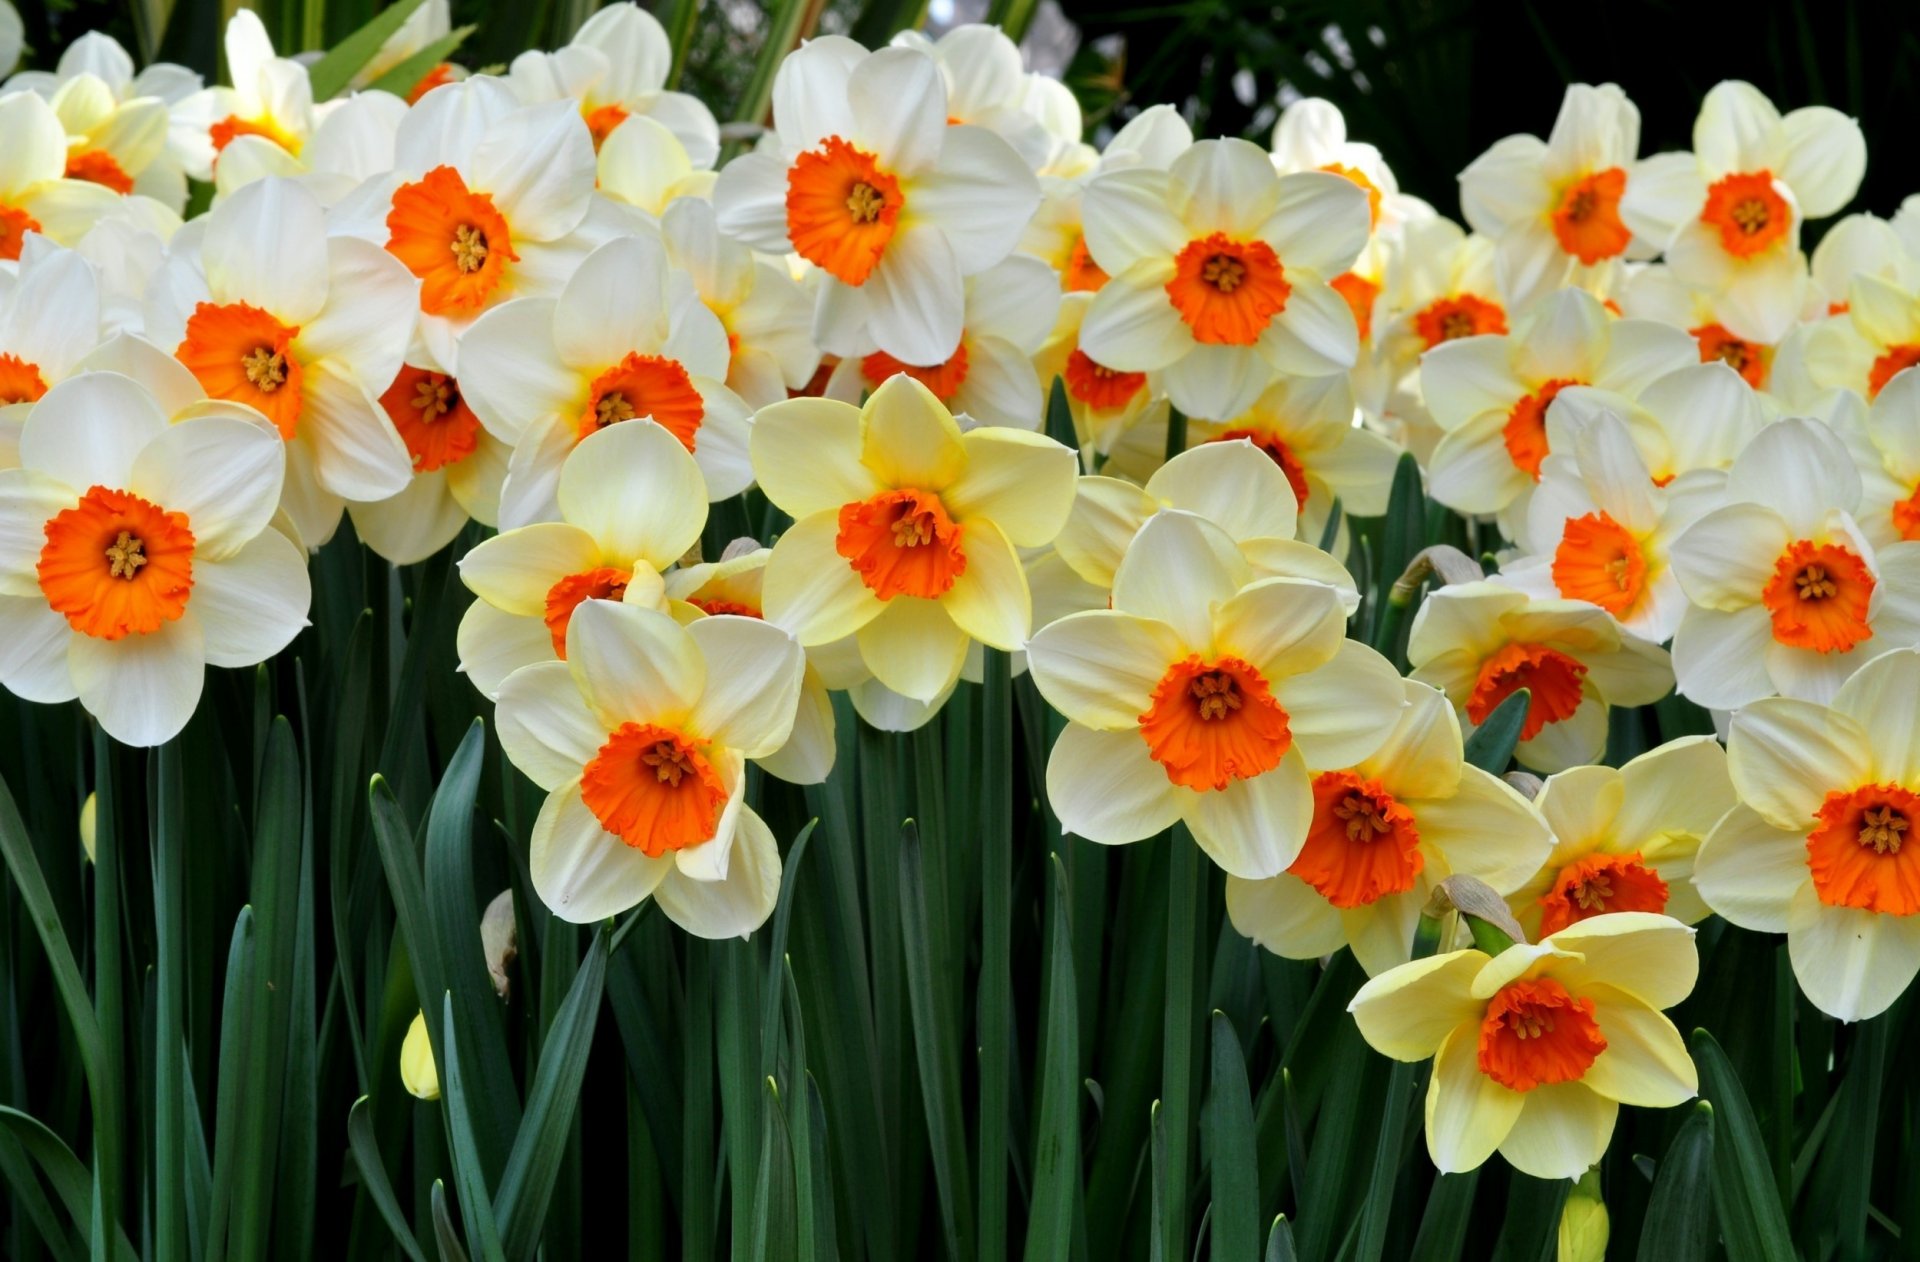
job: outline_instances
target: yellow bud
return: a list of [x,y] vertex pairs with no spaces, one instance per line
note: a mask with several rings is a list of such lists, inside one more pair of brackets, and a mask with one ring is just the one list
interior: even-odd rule
[[96,862],[97,794],[89,793],[84,802],[80,812],[78,826],[80,838],[87,860],[91,863]]
[[1566,1200],[1558,1231],[1558,1262],[1605,1262],[1610,1232],[1609,1216],[1601,1196],[1597,1169],[1589,1169],[1578,1181]]
[[403,1083],[410,1093],[423,1100],[437,1100],[441,1095],[424,1013],[417,1013],[408,1030],[400,1053],[400,1071]]

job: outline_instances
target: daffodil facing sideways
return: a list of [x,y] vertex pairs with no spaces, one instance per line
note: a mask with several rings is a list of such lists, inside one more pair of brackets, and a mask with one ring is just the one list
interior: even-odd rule
[[1548,935],[1574,923],[1610,912],[1659,912],[1693,925],[1709,913],[1691,881],[1696,852],[1735,799],[1724,750],[1710,735],[1672,740],[1615,768],[1593,765],[1576,767],[1549,777],[1533,803],[1552,831],[1553,851],[1523,885],[1505,892],[1519,924],[1532,936]]
[[224,60],[232,86],[209,86],[182,99],[172,112],[170,144],[192,179],[212,182],[219,161],[232,145],[276,147],[297,158],[327,106],[316,107],[306,65],[277,55],[264,25],[251,9],[234,11],[223,33]]
[[1023,647],[1032,627],[1032,599],[1017,548],[1043,548],[1057,536],[1074,501],[1075,454],[1044,435],[988,426],[965,432],[928,388],[904,374],[882,382],[861,408],[829,399],[795,399],[761,410],[752,428],[753,469],[768,500],[795,520],[774,546],[763,584],[765,615],[811,649],[854,635],[865,667],[888,688],[916,701],[929,702],[952,688],[973,640],[1008,652]]
[[1663,1013],[1691,993],[1699,970],[1693,930],[1668,916],[1623,911],[1582,920],[1535,944],[1516,943],[1493,955],[1474,948],[1405,963],[1365,983],[1349,1006],[1364,1039],[1379,1053],[1400,1061],[1434,1060],[1424,1111],[1428,1153],[1442,1174],[1475,1170],[1497,1151],[1518,1171],[1542,1179],[1576,1179],[1604,1155],[1621,1105],[1665,1109],[1696,1095],[1697,1073],[1679,1032]]
[[103,339],[101,288],[94,268],[80,253],[53,245],[49,239],[36,235],[28,241],[10,284],[0,284],[0,468],[13,464],[20,424],[48,389],[75,371],[79,361]]
[[188,418],[172,421],[156,397],[128,376],[102,371],[80,373],[50,390],[28,418],[20,437],[20,468],[0,471],[0,682],[23,699],[48,703],[79,699],[109,735],[126,744],[152,747],[178,735],[197,707],[207,666],[251,666],[281,651],[306,623],[311,590],[300,550],[268,525],[279,502],[285,454],[265,419],[243,407],[209,400]]
[[834,355],[864,354],[863,340],[905,363],[936,364],[953,352],[963,326],[962,279],[993,266],[1011,254],[1039,201],[1039,188],[1028,166],[1001,137],[983,127],[948,124],[947,88],[938,65],[927,53],[899,46],[870,52],[845,37],[827,36],[810,41],[783,60],[772,87],[776,143],[727,164],[713,192],[720,230],[767,254],[795,253],[821,270],[814,320],[815,341]]
[[1158,372],[1174,405],[1192,416],[1231,417],[1251,405],[1277,372],[1313,377],[1347,372],[1358,357],[1358,336],[1352,312],[1327,282],[1348,269],[1368,239],[1367,195],[1350,179],[1319,170],[1279,176],[1265,152],[1243,140],[1198,141],[1162,170],[1136,166],[1102,173],[1089,183],[1083,198],[1084,237],[1094,262],[1112,278],[1097,293],[1081,327],[1080,347],[1097,363],[1121,372]]
[[407,362],[378,400],[412,457],[414,475],[402,492],[382,501],[347,504],[357,534],[377,555],[400,566],[423,561],[451,542],[470,519],[491,527],[498,525],[501,496],[512,448],[487,431],[467,402],[456,377],[433,368]]
[[1348,945],[1369,974],[1377,975],[1409,959],[1418,921],[1437,883],[1457,873],[1474,876],[1499,893],[1510,892],[1537,869],[1554,841],[1545,822],[1519,792],[1496,776],[1464,762],[1461,726],[1447,697],[1427,685],[1409,680],[1404,685],[1407,703],[1387,741],[1359,764],[1312,773],[1313,817],[1304,846],[1285,872],[1260,881],[1228,876],[1226,899],[1229,917],[1240,933],[1288,959],[1317,959]]
[[1514,756],[1525,766],[1545,774],[1596,761],[1605,750],[1610,705],[1650,705],[1672,689],[1673,671],[1667,650],[1624,632],[1606,611],[1586,601],[1530,598],[1524,593],[1488,580],[1445,586],[1428,595],[1415,617],[1407,645],[1412,677],[1442,689],[1475,729],[1509,696],[1525,688],[1530,700]]
[[1314,815],[1312,767],[1345,768],[1362,762],[1388,739],[1407,704],[1403,682],[1385,658],[1346,637],[1340,594],[1330,585],[1292,578],[1257,578],[1228,533],[1192,513],[1165,509],[1139,528],[1114,578],[1112,608],[1069,615],[1041,629],[1027,645],[1029,669],[1043,696],[1070,721],[1048,759],[1047,792],[1064,831],[1109,845],[1139,841],[1183,820],[1209,858],[1229,874],[1259,881],[1287,870],[1308,842]]
[[805,656],[793,638],[764,620],[727,615],[699,618],[684,627],[665,612],[591,599],[575,609],[568,630],[566,661],[523,666],[502,685],[496,712],[501,744],[514,764],[549,793],[534,824],[528,865],[535,890],[556,916],[579,924],[607,918],[652,897],[667,916],[689,933],[706,938],[746,937],[771,915],[780,885],[780,853],[766,825],[745,801],[746,760],[771,754],[787,741],[799,696]]
[[1802,992],[1822,1011],[1843,1021],[1861,1021],[1886,1011],[1920,971],[1920,848],[1911,843],[1920,822],[1920,746],[1916,746],[1913,716],[1920,705],[1920,650],[1900,649],[1877,656],[1839,688],[1828,705],[1780,697],[1757,700],[1733,715],[1728,740],[1728,766],[1738,803],[1718,822],[1695,858],[1694,882],[1708,907],[1734,924],[1752,930],[1787,934],[1790,959]]
[[0,134],[8,138],[0,153],[0,263],[19,259],[29,233],[38,233],[64,245],[75,245],[100,218],[119,205],[119,193],[105,185],[68,175],[67,166],[68,149],[65,129],[50,103],[30,91],[0,93]]
[[707,518],[707,503],[699,469],[674,434],[653,421],[641,419],[591,434],[566,457],[556,482],[557,519],[507,530],[476,545],[459,560],[462,580],[477,598],[464,613],[456,639],[462,670],[483,694],[495,699],[509,674],[523,665],[565,659],[569,620],[585,600],[621,601],[661,610],[667,606],[661,574],[697,543]]
[[1671,548],[1672,564],[1690,603],[1673,637],[1674,668],[1679,692],[1703,706],[1730,711],[1772,694],[1828,702],[1845,679],[1881,651],[1920,644],[1920,543],[1897,542],[1875,550],[1850,515],[1859,507],[1862,482],[1852,454],[1834,431],[1817,421],[1790,417],[1769,425],[1745,447],[1728,472],[1723,502],[1679,534]]

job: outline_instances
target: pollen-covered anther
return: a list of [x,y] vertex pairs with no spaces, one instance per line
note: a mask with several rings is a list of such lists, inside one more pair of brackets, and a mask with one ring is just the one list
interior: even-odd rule
[[134,578],[140,569],[148,563],[141,540],[123,529],[118,534],[114,543],[105,548],[105,556],[109,564],[109,573],[112,577],[129,580]]
[[1904,840],[1904,834],[1910,826],[1908,818],[1889,804],[1864,811],[1858,833],[1859,844],[1881,855],[1899,853]]
[[595,405],[595,416],[596,424],[603,427],[610,424],[632,419],[637,413],[621,392],[613,392],[602,397]]
[[1202,267],[1202,279],[1224,294],[1232,294],[1246,279],[1246,268],[1240,261],[1228,255],[1211,256]]
[[1231,676],[1223,672],[1216,671],[1202,674],[1196,677],[1190,686],[1200,719],[1207,721],[1218,720],[1241,708],[1242,702]]
[[661,741],[640,755],[640,762],[654,769],[658,781],[677,788],[684,776],[694,774],[695,769],[686,752],[673,741]]
[[471,273],[480,269],[484,264],[489,252],[487,238],[479,228],[469,224],[461,224],[456,229],[450,247],[455,259],[456,265],[462,273]]
[[870,224],[877,220],[886,204],[885,196],[871,184],[861,181],[853,185],[846,200],[846,205],[853,222],[861,224]]
[[423,420],[435,419],[451,410],[453,403],[452,393],[446,378],[428,374],[417,383],[415,395],[411,406],[421,413]]
[[284,384],[286,377],[286,368],[284,356],[269,346],[257,346],[242,358],[242,367],[248,382],[261,391],[270,393]]
[[1809,565],[1798,573],[1795,580],[1801,600],[1815,600],[1829,598],[1837,593],[1837,586],[1821,565]]

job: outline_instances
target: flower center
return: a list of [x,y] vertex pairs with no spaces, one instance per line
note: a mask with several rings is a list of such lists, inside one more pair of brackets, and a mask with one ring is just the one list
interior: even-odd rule
[[390,235],[385,247],[421,280],[421,310],[436,315],[471,315],[482,309],[502,283],[506,264],[519,260],[510,243],[510,228],[489,195],[469,190],[459,172],[444,164],[427,172],[419,181],[402,185],[393,195],[386,222]]
[[379,400],[411,454],[416,472],[429,472],[460,461],[477,449],[481,421],[465,403],[454,378],[412,365],[404,365],[395,379]]
[[1920,847],[1907,845],[1920,812],[1920,796],[1899,784],[1881,783],[1827,794],[1807,839],[1808,863],[1817,895],[1824,904],[1903,916],[1920,913]]
[[1785,237],[1791,225],[1791,210],[1783,197],[1775,190],[1770,171],[1726,175],[1710,185],[1700,221],[1718,230],[1722,247],[1729,253],[1743,259],[1753,256]]
[[1639,542],[1608,514],[1602,511],[1567,520],[1550,570],[1562,597],[1590,602],[1620,618],[1635,606],[1644,592],[1647,562]]
[[1310,488],[1305,467],[1285,441],[1272,432],[1249,427],[1238,427],[1221,432],[1214,441],[1224,442],[1246,439],[1267,455],[1284,473],[1295,496],[1297,509],[1304,509],[1310,492]]
[[1867,618],[1876,579],[1863,561],[1845,546],[1801,540],[1791,545],[1776,562],[1774,574],[1762,591],[1762,600],[1772,617],[1774,638],[1783,645],[1825,653],[1848,651],[1873,636]]
[[621,601],[632,576],[630,570],[613,567],[600,567],[561,578],[550,587],[545,600],[544,619],[555,654],[561,660],[566,660],[566,640],[572,614],[583,601],[593,599]]
[[0,261],[11,261],[19,259],[26,233],[42,231],[42,224],[24,210],[0,204]]
[[129,634],[148,634],[184,614],[192,586],[192,564],[195,542],[185,514],[166,510],[138,496],[94,485],[72,506],[45,523],[45,539],[36,572],[49,606],[65,616],[74,630],[99,638],[117,641]]
[[1520,740],[1533,740],[1547,724],[1563,721],[1575,713],[1583,698],[1587,665],[1560,651],[1540,644],[1507,643],[1483,662],[1466,706],[1469,718],[1476,724],[1484,723],[1501,702],[1522,688],[1529,689],[1529,705]]
[[1149,710],[1138,719],[1152,758],[1161,764],[1172,782],[1197,790],[1224,790],[1232,780],[1255,777],[1277,766],[1292,745],[1288,716],[1257,669],[1238,657],[1224,657],[1208,662],[1191,655],[1168,669],[1153,693]]
[[1198,343],[1245,346],[1253,345],[1274,317],[1285,309],[1291,290],[1281,263],[1270,246],[1262,241],[1237,242],[1218,232],[1189,242],[1175,258],[1175,275],[1165,285],[1170,300]]
[[245,302],[217,305],[202,301],[187,321],[184,339],[174,354],[194,375],[209,396],[247,404],[269,416],[284,439],[293,439],[301,412],[302,369],[299,359],[291,353],[291,343],[300,327],[284,325],[266,311]]
[[618,104],[608,104],[596,108],[584,114],[584,121],[590,133],[595,151],[599,151],[604,142],[629,116],[629,112]]
[[1499,304],[1485,301],[1468,293],[1434,300],[1414,316],[1414,329],[1428,350],[1446,341],[1483,334],[1504,334],[1509,331],[1504,310]]
[[581,798],[607,831],[651,857],[705,843],[715,835],[720,813],[728,798],[728,790],[705,751],[679,731],[658,725],[627,722],[614,731],[581,773]]
[[1577,379],[1556,379],[1547,381],[1532,393],[1521,398],[1513,407],[1503,428],[1503,440],[1513,464],[1525,472],[1535,481],[1539,481],[1541,464],[1549,453],[1546,419],[1548,410],[1560,391],[1570,386],[1588,384]]
[[1539,899],[1542,908],[1541,935],[1545,936],[1586,918],[1604,913],[1633,911],[1664,912],[1669,896],[1669,887],[1657,873],[1645,866],[1638,851],[1623,855],[1595,853],[1577,859],[1561,869],[1548,892]]
[[1524,1092],[1542,1085],[1579,1080],[1608,1045],[1595,1021],[1593,1000],[1573,997],[1560,982],[1547,977],[1508,983],[1489,1002],[1482,1021],[1478,1043],[1478,1061],[1481,1071],[1508,1089]]
[[1083,235],[1076,237],[1062,272],[1063,291],[1068,292],[1097,292],[1110,279],[1106,272],[1092,260]]
[[694,450],[704,415],[704,402],[682,363],[662,356],[630,353],[590,383],[588,400],[578,427],[581,438],[607,426],[637,417],[648,417],[673,433],[690,452]]
[[1123,407],[1139,395],[1146,385],[1146,374],[1141,372],[1125,372],[1110,368],[1096,361],[1077,346],[1068,356],[1064,371],[1068,392],[1071,397],[1097,410],[1108,410]]
[[1619,216],[1619,204],[1625,191],[1626,173],[1622,168],[1615,167],[1588,174],[1567,186],[1551,216],[1552,229],[1563,250],[1587,266],[1623,254],[1633,237]]
[[[1891,345],[1887,350],[1876,358],[1870,368],[1868,382],[1868,398],[1873,399],[1896,374],[1920,363],[1920,343]],[[6,257],[4,251],[0,249],[0,257]]]
[[44,395],[48,388],[36,365],[11,354],[0,354],[0,406],[34,402]]
[[902,595],[932,599],[947,593],[968,567],[962,541],[963,526],[953,522],[938,495],[914,489],[898,489],[844,505],[839,509],[836,549],[853,566],[869,589],[884,601]]
[[69,154],[64,174],[66,178],[99,184],[123,195],[130,194],[134,188],[134,181],[110,153],[98,149],[77,151]]
[[1761,344],[1741,339],[1717,322],[1688,330],[1698,341],[1701,363],[1717,361],[1728,364],[1756,389],[1764,388],[1770,358],[1769,349]]
[[874,156],[833,135],[816,148],[798,155],[788,172],[786,202],[788,234],[795,251],[847,285],[862,285],[877,267],[895,231],[905,201],[898,180],[880,169]]
[[953,399],[968,377],[970,359],[963,341],[944,362],[928,366],[910,365],[882,351],[875,351],[861,360],[861,374],[871,387],[876,387],[895,374],[904,374],[924,384],[943,404]]
[[1410,890],[1425,861],[1416,824],[1411,812],[1380,784],[1349,771],[1323,772],[1313,779],[1314,817],[1302,850],[1288,871],[1313,887],[1334,906],[1347,909],[1369,905],[1386,895]]

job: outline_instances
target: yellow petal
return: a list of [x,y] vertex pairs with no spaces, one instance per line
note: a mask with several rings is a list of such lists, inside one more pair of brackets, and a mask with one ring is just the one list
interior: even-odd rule
[[768,561],[763,582],[763,612],[767,620],[790,631],[805,646],[810,648],[850,636],[880,614],[884,606],[834,545],[839,530],[836,512],[824,511],[802,519],[779,538]]
[[1452,1030],[1436,1056],[1426,1101],[1426,1128],[1429,1153],[1437,1169],[1446,1174],[1476,1169],[1505,1141],[1523,1110],[1526,1097],[1496,1082],[1480,1070],[1478,1062],[1478,1021],[1463,1024]]
[[968,565],[938,602],[955,624],[970,637],[992,647],[1011,652],[1023,647],[1031,631],[1032,604],[1025,571],[1011,542],[994,520],[980,517],[966,523],[962,540]]
[[966,466],[941,494],[945,505],[957,520],[991,519],[1017,547],[1040,548],[1052,542],[1064,526],[1074,502],[1077,462],[1074,451],[1043,435],[995,426],[970,430],[960,438],[966,455]]
[[1485,1004],[1471,995],[1471,983],[1490,958],[1482,952],[1469,949],[1428,957],[1393,968],[1365,983],[1348,1006],[1366,1040],[1376,1051],[1397,1060],[1416,1061],[1434,1055],[1452,1030],[1466,1022],[1478,1026]]
[[1498,1150],[1519,1171],[1543,1179],[1575,1179],[1604,1155],[1620,1106],[1576,1081],[1539,1086],[1524,1095],[1524,1106]]
[[895,374],[875,390],[862,410],[861,463],[887,487],[909,487],[940,493],[954,483],[966,467],[967,456],[959,428],[951,413],[925,385],[904,374]]
[[1628,993],[1609,986],[1589,985],[1580,994],[1594,1001],[1594,1016],[1607,1045],[1580,1080],[1591,1089],[1621,1103],[1642,1107],[1670,1107],[1693,1097],[1698,1091],[1697,1073],[1682,1037],[1669,1019]]

